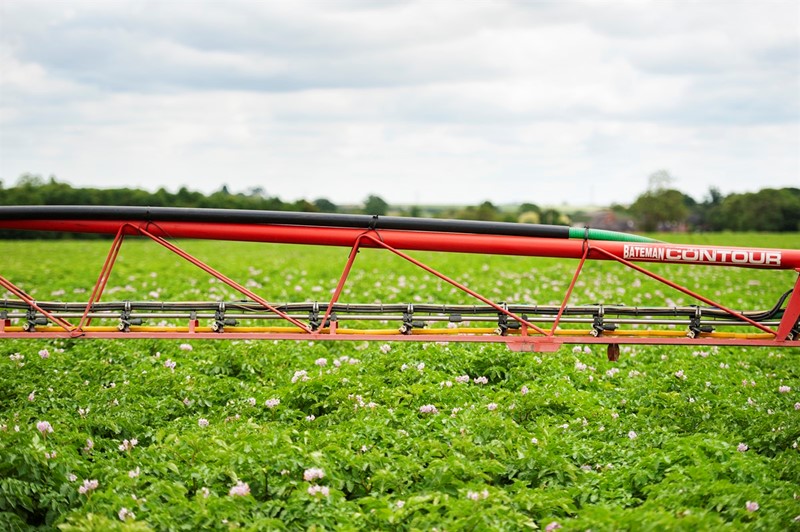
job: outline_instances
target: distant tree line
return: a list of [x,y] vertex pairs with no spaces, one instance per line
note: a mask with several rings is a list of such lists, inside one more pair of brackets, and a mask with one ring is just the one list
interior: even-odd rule
[[[97,188],[75,188],[52,177],[47,179],[31,174],[22,175],[14,186],[6,188],[0,180],[0,205],[111,205],[213,208],[365,214],[419,216],[476,220],[567,225],[589,225],[599,228],[612,217],[617,229],[647,231],[750,231],[781,232],[800,231],[800,188],[765,189],[751,193],[736,193],[725,196],[713,187],[701,202],[671,187],[672,178],[668,172],[661,170],[650,175],[647,190],[629,206],[612,205],[601,219],[591,212],[573,211],[569,213],[553,208],[543,208],[529,202],[512,207],[499,207],[487,201],[474,206],[452,207],[413,206],[407,207],[392,206],[379,196],[370,195],[359,206],[339,206],[325,198],[287,202],[267,194],[261,186],[233,194],[226,185],[208,195],[182,187],[173,193],[161,188],[155,192],[128,188],[101,189]],[[20,238],[26,233],[0,231],[0,238]],[[63,238],[71,235],[37,233],[37,238]]]
[[736,193],[725,196],[716,188],[711,188],[703,201],[697,202],[690,196],[670,187],[672,179],[668,172],[661,170],[651,175],[647,191],[638,197],[629,208],[617,207],[618,212],[629,215],[634,221],[637,228],[643,231],[669,231],[674,230],[687,231],[738,231],[789,232],[800,231],[800,189],[788,187],[779,189],[767,188],[751,193]]

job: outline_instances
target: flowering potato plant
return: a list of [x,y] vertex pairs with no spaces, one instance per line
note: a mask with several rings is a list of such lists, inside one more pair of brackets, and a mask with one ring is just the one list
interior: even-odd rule
[[[513,353],[502,346],[446,343],[400,344],[246,341],[4,341],[0,346],[0,529],[124,530],[233,528],[266,529],[494,529],[595,530],[652,528],[781,530],[800,527],[800,366],[797,351],[730,348],[623,347],[619,362],[609,362],[600,348],[565,347],[556,353]],[[323,299],[337,279],[340,250],[187,241],[184,246],[273,301]],[[5,261],[3,274],[41,299],[87,299],[86,284],[102,262],[107,242],[0,242]],[[431,263],[498,301],[557,302],[575,265],[551,260],[429,255]],[[221,299],[238,297],[172,257],[135,241],[124,244],[106,298]],[[466,302],[462,295],[394,257],[364,249],[342,301]],[[793,273],[734,271],[724,278],[715,270],[675,267],[686,280],[739,308],[768,307]],[[607,264],[592,264],[573,296],[586,302],[605,301],[689,303],[684,296]],[[728,235],[732,245],[769,245],[769,235]],[[782,247],[800,246],[797,235],[792,242],[773,242]]]

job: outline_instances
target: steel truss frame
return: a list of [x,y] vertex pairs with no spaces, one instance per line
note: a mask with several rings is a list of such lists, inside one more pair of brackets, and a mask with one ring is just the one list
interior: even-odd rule
[[[34,221],[16,224],[7,222],[2,226],[29,229],[114,233],[114,239],[78,323],[73,323],[45,308],[12,282],[0,275],[0,284],[29,307],[28,314],[31,318],[25,326],[12,326],[7,311],[0,312],[0,338],[150,338],[173,339],[262,339],[308,341],[390,341],[503,343],[515,351],[556,351],[562,344],[606,344],[611,359],[619,355],[619,344],[656,345],[800,347],[800,275],[797,280],[776,329],[720,304],[625,258],[624,243],[589,240],[565,241],[537,238],[367,229],[270,226],[261,225],[207,224],[192,222],[144,222],[96,220]],[[194,314],[185,327],[104,327],[91,325],[95,308],[99,303],[124,240],[127,235],[146,237],[244,295],[276,319],[289,323],[283,327],[201,327]],[[335,317],[334,310],[361,248],[378,248],[388,251],[476,299],[516,326],[499,333],[480,328],[381,330],[342,329]],[[175,237],[246,240],[349,246],[350,253],[318,327],[301,321],[167,240],[167,235]],[[757,329],[759,333],[719,333],[698,331],[689,335],[679,331],[607,331],[600,328],[568,330],[560,329],[569,300],[586,261],[591,259],[615,261],[723,312],[731,321]],[[402,251],[399,248],[577,258],[579,262],[550,327],[546,329],[502,304],[498,304]],[[750,250],[743,248],[712,248],[728,258],[759,256],[764,262],[768,250]],[[800,252],[782,249],[783,255],[782,269],[793,269],[800,274]],[[672,249],[689,250],[690,258],[711,253],[695,246],[677,246]],[[655,255],[636,257],[640,261],[665,262]],[[776,267],[772,265],[738,264],[753,267]]]

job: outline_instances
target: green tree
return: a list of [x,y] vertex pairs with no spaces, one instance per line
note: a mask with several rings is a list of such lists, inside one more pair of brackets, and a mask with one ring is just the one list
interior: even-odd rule
[[662,189],[658,190],[650,190],[639,196],[629,210],[641,230],[650,231],[671,229],[686,221],[689,213],[689,209],[686,204],[684,194],[677,190],[671,189]]
[[365,200],[364,207],[364,211],[366,214],[377,215],[385,215],[388,211],[389,204],[380,197],[375,195],[371,195]]
[[336,213],[338,210],[338,206],[329,200],[324,198],[319,198],[313,202],[316,207],[320,212],[331,213]]

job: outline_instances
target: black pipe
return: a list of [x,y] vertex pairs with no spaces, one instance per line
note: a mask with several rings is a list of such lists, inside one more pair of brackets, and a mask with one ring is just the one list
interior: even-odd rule
[[156,207],[76,206],[0,206],[0,220],[117,220],[158,222],[163,221],[221,223],[263,224],[278,225],[334,227],[463,233],[554,238],[569,238],[569,226],[464,220],[365,215],[249,210]]

